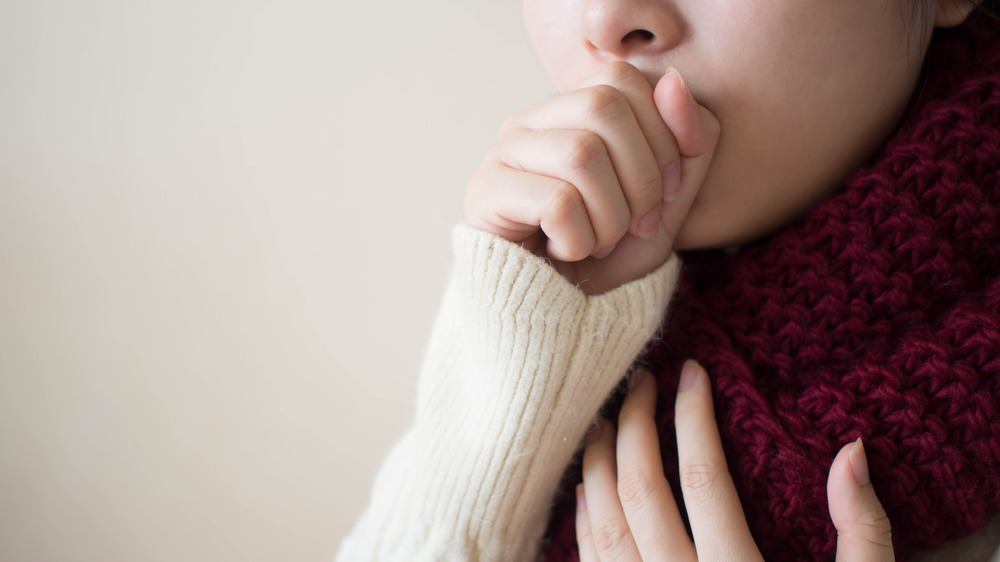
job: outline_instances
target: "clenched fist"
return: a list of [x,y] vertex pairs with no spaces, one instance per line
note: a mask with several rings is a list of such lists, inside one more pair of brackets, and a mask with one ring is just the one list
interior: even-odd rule
[[506,119],[496,143],[468,185],[465,203],[466,224],[522,245],[537,255],[550,259],[558,271],[588,294],[600,294],[650,273],[665,262],[672,250],[674,238],[688,213],[709,168],[720,133],[719,120],[695,101],[681,75],[672,68],[653,86],[637,68],[621,61],[607,66],[580,86]]

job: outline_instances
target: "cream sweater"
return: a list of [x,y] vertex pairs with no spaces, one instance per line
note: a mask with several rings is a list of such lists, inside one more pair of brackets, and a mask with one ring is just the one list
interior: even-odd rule
[[541,259],[522,248],[487,233],[459,225],[453,233],[455,265],[420,374],[415,423],[390,453],[377,476],[370,504],[338,552],[336,562],[389,561],[527,561],[535,559],[559,481],[599,409],[663,320],[677,279],[680,261],[674,256],[649,276],[598,296],[586,296]]
[[[336,562],[397,561],[529,561],[535,559],[558,483],[599,409],[643,347],[655,335],[675,287],[680,264],[675,255],[649,276],[599,296],[586,296],[542,260],[522,248],[486,233],[459,225],[453,233],[455,264],[419,379],[417,420],[387,457],[376,479],[370,504],[338,551]],[[930,552],[911,553],[911,559],[921,562],[982,561],[1000,562],[1000,514],[979,533]]]

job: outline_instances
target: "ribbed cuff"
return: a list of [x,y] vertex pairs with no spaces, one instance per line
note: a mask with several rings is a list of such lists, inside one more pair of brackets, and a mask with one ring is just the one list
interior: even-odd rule
[[[476,539],[485,545],[517,544],[515,539],[526,539],[520,548],[533,548],[543,532],[552,497],[562,474],[602,404],[663,320],[680,267],[676,255],[648,276],[598,296],[588,296],[554,270],[547,262],[515,245],[491,235],[465,227],[457,227],[453,235],[459,284],[467,301],[475,304],[464,319],[465,333],[475,337],[465,344],[475,366],[473,374],[488,373],[484,380],[477,381],[479,426],[485,439],[494,441],[481,449],[472,473],[485,477],[478,493],[453,499],[457,502],[467,502],[471,520],[484,522]],[[497,554],[521,559],[525,552],[506,552]]]
[[666,312],[680,266],[676,256],[644,278],[597,296],[586,296],[541,259],[518,246],[487,233],[459,225],[453,232],[455,268],[425,359],[419,387],[417,422],[382,468],[370,511],[379,503],[381,514],[366,513],[381,555],[358,559],[531,560],[536,552],[559,480],[600,406],[657,329]]

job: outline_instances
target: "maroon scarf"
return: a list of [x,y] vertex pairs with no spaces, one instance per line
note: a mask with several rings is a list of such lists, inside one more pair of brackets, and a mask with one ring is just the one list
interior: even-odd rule
[[[689,253],[669,322],[645,359],[660,381],[659,424],[666,473],[679,499],[672,409],[680,364],[691,356],[705,365],[713,381],[717,416],[730,467],[753,535],[768,561],[831,560],[836,550],[836,532],[829,517],[825,490],[829,467],[839,448],[860,436],[865,440],[873,484],[890,517],[897,553],[929,548],[979,530],[1000,508],[1000,117],[1000,23],[980,14],[958,29],[935,31],[924,74],[902,125],[866,166],[848,179],[844,188],[784,231],[729,255],[716,251]],[[581,480],[578,461],[569,470],[547,534],[547,561],[577,561],[572,486]],[[620,396],[609,405],[615,412]]]

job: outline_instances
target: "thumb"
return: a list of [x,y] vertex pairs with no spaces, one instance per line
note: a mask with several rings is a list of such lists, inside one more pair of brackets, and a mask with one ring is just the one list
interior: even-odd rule
[[831,517],[838,533],[836,562],[890,562],[894,560],[890,523],[885,511],[878,499],[870,482],[867,459],[861,438],[854,443],[846,445],[840,450],[831,467],[827,489]]
[[711,159],[720,135],[720,125],[718,119],[705,107],[696,102],[687,83],[675,68],[670,67],[656,85],[653,92],[654,103],[661,118],[674,136],[681,158],[695,161]]
[[666,226],[669,236],[673,239],[687,215],[706,177],[720,137],[721,129],[719,121],[711,111],[696,102],[686,82],[675,68],[671,67],[654,87],[653,100],[659,115],[674,137],[679,155],[679,192],[667,198],[667,192],[660,221]]

